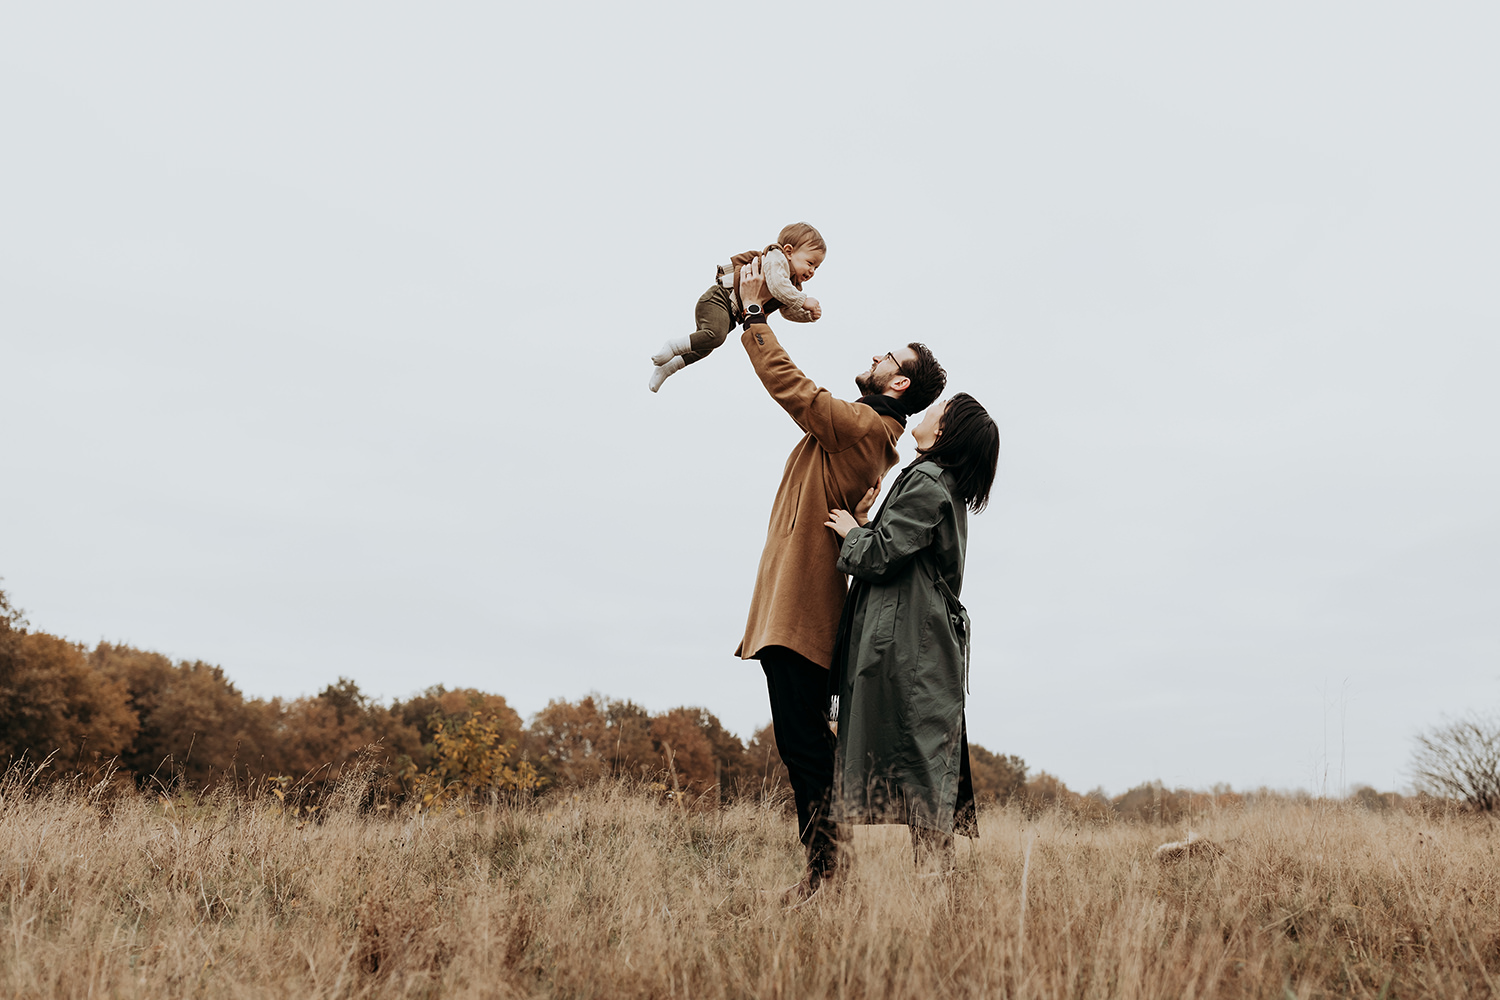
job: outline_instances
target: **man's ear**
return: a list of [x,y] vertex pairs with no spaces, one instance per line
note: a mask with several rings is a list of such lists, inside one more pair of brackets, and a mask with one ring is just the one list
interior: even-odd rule
[[911,379],[907,376],[903,374],[897,374],[888,384],[888,389],[901,393],[905,391],[911,384]]

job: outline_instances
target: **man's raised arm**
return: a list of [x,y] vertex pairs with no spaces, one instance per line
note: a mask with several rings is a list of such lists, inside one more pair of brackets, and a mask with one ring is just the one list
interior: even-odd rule
[[825,451],[836,452],[848,447],[869,432],[870,418],[876,414],[870,408],[837,398],[829,390],[819,387],[794,364],[767,324],[757,323],[750,326],[741,339],[757,374],[769,393],[788,413],[803,431],[811,433]]
[[[758,376],[767,390],[805,432],[811,433],[825,451],[836,452],[847,448],[869,431],[870,408],[836,398],[830,391],[819,387],[794,364],[762,316],[759,320],[748,323],[741,339]],[[747,313],[752,313],[762,306],[767,294],[757,260],[741,269],[741,293]]]

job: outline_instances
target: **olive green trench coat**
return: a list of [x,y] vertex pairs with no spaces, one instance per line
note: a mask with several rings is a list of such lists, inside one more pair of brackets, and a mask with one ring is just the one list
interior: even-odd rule
[[833,818],[840,823],[902,823],[946,833],[977,836],[964,718],[966,676],[967,618],[956,598],[962,587],[967,524],[966,507],[954,492],[954,476],[932,462],[917,461],[902,472],[875,518],[866,526],[851,529],[840,548],[838,568],[853,578],[835,650],[832,683],[839,699]]

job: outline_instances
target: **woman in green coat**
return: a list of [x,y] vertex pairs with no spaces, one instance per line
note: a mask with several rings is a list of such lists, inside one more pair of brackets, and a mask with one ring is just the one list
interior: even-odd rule
[[833,820],[843,823],[904,823],[910,826],[919,866],[953,867],[953,833],[977,836],[964,715],[968,652],[968,617],[958,599],[963,580],[968,510],[981,511],[987,504],[998,462],[999,430],[982,406],[966,393],[933,405],[912,433],[919,455],[899,476],[875,518],[865,525],[845,510],[831,510],[827,525],[843,538],[838,566],[854,579],[845,605],[829,683],[839,698]]

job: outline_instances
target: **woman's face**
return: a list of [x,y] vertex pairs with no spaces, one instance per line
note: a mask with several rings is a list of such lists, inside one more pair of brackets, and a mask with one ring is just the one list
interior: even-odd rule
[[930,450],[936,443],[940,435],[940,427],[942,418],[948,404],[948,400],[942,400],[928,408],[922,420],[912,432],[913,439],[918,449],[924,451]]

